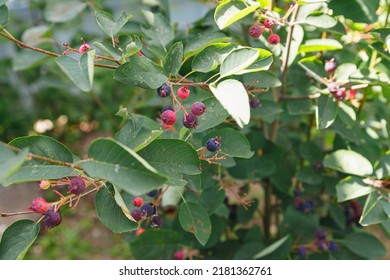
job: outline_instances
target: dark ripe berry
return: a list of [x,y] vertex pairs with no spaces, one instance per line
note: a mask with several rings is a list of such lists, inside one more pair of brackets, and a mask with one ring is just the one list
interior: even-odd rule
[[154,190],[146,194],[147,196],[152,197],[156,197],[158,194],[158,190]]
[[324,168],[324,166],[322,162],[320,161],[318,161],[314,163],[314,168],[317,170],[323,170]]
[[33,211],[37,213],[44,214],[49,208],[49,204],[46,200],[41,197],[38,197],[33,200],[29,206],[28,209]]
[[82,193],[85,189],[85,182],[82,178],[78,177],[75,177],[70,180],[70,182],[68,188],[69,193],[75,194],[78,195]]
[[330,73],[334,72],[337,66],[336,62],[335,62],[334,58],[330,59],[332,60],[326,61],[324,67],[326,72]]
[[162,224],[162,219],[161,217],[157,215],[153,215],[152,218],[151,223],[151,227],[154,228],[160,228]]
[[197,116],[196,117],[193,113],[189,113],[188,115],[184,114],[183,119],[183,125],[187,128],[191,128],[195,129],[198,125]]
[[301,195],[302,193],[302,191],[300,189],[296,188],[294,188],[293,191],[294,196],[297,197]]
[[327,235],[327,233],[323,230],[318,230],[316,233],[316,237],[318,240],[322,240],[326,239]]
[[255,109],[256,107],[257,109],[260,105],[260,101],[258,99],[254,98],[250,100],[250,106]]
[[249,35],[254,38],[259,38],[263,32],[264,31],[262,26],[260,24],[256,23],[252,25],[249,29]]
[[330,241],[328,245],[329,249],[330,252],[335,253],[337,252],[339,248],[337,244],[338,243],[336,243],[332,241]]
[[166,84],[164,84],[158,88],[157,89],[157,93],[159,96],[164,98],[170,95],[171,91],[171,88]]
[[328,245],[326,240],[324,240],[320,239],[322,240],[317,240],[316,244],[318,249],[321,250],[328,250]]
[[302,198],[298,197],[296,197],[295,199],[294,197],[293,204],[294,208],[298,209],[302,209],[302,206],[304,202],[303,202]]
[[199,116],[203,114],[205,112],[206,108],[206,106],[201,102],[196,102],[194,103],[193,103],[191,107],[191,111],[195,116]]
[[176,121],[176,114],[175,112],[170,110],[167,110],[163,112],[161,116],[162,122],[167,125],[173,125]]
[[279,35],[275,34],[274,34],[270,35],[270,36],[268,40],[270,44],[275,45],[279,44],[280,40],[280,39]]
[[305,258],[307,254],[307,249],[305,247],[299,246],[297,248],[297,253],[301,258]]
[[131,211],[131,215],[134,219],[135,220],[138,222],[139,221],[142,219],[142,215],[140,210],[136,209],[135,209]]
[[270,18],[266,18],[264,22],[264,27],[265,27],[269,29],[271,29],[274,25],[276,21],[275,19]]
[[136,230],[136,236],[138,236],[142,234],[145,230],[144,228],[140,228]]
[[176,251],[174,254],[174,259],[177,260],[183,260],[184,258],[184,253],[181,251]]
[[303,213],[308,213],[312,212],[315,206],[315,204],[313,200],[310,199],[308,200],[301,205],[300,208],[301,209]]
[[220,139],[218,137],[212,138],[208,139],[206,143],[206,147],[208,151],[213,152],[217,151],[220,147]]
[[141,197],[135,197],[133,203],[133,205],[137,207],[141,207],[143,204],[143,198]]
[[345,90],[343,89],[339,89],[336,93],[332,93],[333,96],[338,100],[343,100],[345,96]]
[[51,206],[45,213],[43,220],[43,221],[47,227],[52,228],[50,227],[54,227],[60,224],[61,222],[61,218],[60,211],[58,208],[56,212],[54,206]]
[[338,92],[340,88],[340,86],[335,82],[331,82],[328,84],[328,88],[329,92],[333,94]]
[[148,204],[144,204],[140,209],[142,217],[143,216],[152,216],[154,213],[154,209],[152,205]]
[[161,111],[162,114],[163,112],[169,110],[174,111],[174,108],[172,106],[168,105],[168,106],[163,107]]
[[190,91],[187,86],[182,86],[184,87],[179,88],[177,92],[179,98],[181,98],[183,100],[187,99],[190,93]]

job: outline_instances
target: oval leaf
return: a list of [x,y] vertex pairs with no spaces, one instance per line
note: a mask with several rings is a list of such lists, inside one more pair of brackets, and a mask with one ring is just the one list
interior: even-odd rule
[[317,99],[316,114],[316,119],[317,129],[325,129],[332,125],[336,118],[338,113],[338,108],[336,100],[330,95],[322,95]]
[[341,44],[337,41],[333,39],[310,39],[312,40],[307,40],[304,44],[299,47],[299,52],[302,53],[314,52],[327,51],[339,50],[343,48]]
[[40,226],[33,221],[29,220],[19,220],[7,228],[4,232],[1,240],[0,247],[0,260],[19,260],[23,259],[26,253],[30,247],[37,237],[40,230]]
[[217,68],[223,61],[226,57],[235,47],[229,43],[220,43],[208,47],[204,49],[196,55],[192,61],[192,70],[205,73],[209,72]]
[[210,219],[205,209],[200,205],[193,202],[189,202],[187,203],[182,203],[179,210],[179,220],[182,227],[185,231],[189,232],[194,234],[200,244],[205,245],[209,238],[211,234],[211,224]]
[[368,259],[377,259],[384,256],[386,253],[386,249],[382,243],[374,236],[370,234],[361,232],[355,232],[346,236],[344,243],[347,248],[355,254]]
[[379,179],[383,179],[389,177],[390,177],[390,155],[386,155],[382,157],[381,157],[378,162],[375,166],[374,175]]
[[220,32],[215,32],[211,33],[202,33],[198,35],[199,36],[193,39],[185,46],[184,53],[185,58],[188,58],[199,53],[201,51],[207,47],[218,43],[222,43],[226,42],[230,40],[230,37],[226,36],[224,33]]
[[359,223],[364,226],[381,223],[386,221],[389,219],[389,215],[386,212],[384,208],[387,203],[388,205],[388,202],[383,199],[383,197],[376,192],[371,192],[367,198],[365,204],[362,214],[360,218]]
[[24,149],[17,154],[14,152],[0,145],[0,183],[19,169],[26,159],[28,153],[28,149]]
[[259,50],[247,47],[246,48],[242,48],[235,50],[232,51],[226,58],[223,62],[222,62],[220,71],[221,73],[221,78],[239,73],[241,71],[256,61],[260,54]]
[[103,11],[96,11],[96,20],[99,26],[108,36],[112,37],[119,32],[122,28],[128,21],[131,17],[127,15],[125,11],[123,11],[118,19],[119,20],[116,20],[109,14]]
[[341,149],[327,155],[324,160],[324,166],[328,168],[337,170],[341,172],[353,175],[362,176],[367,176],[373,174],[373,168],[370,162],[364,157],[360,154],[354,151]]
[[260,7],[260,3],[255,1],[251,1],[248,3],[249,1],[237,0],[231,1],[224,1],[220,4],[217,7],[214,14],[214,19],[220,29],[224,29],[235,22],[246,16]]
[[359,197],[364,196],[370,193],[374,190],[373,188],[365,184],[361,178],[353,176],[350,176],[340,181],[336,186],[337,198],[338,202],[341,202]]
[[7,24],[9,20],[9,11],[6,5],[0,5],[0,29],[4,28]]
[[253,257],[253,259],[259,259],[266,256],[270,254],[276,250],[281,246],[289,239],[290,235],[287,235],[282,238],[276,241],[270,245],[265,248]]
[[170,49],[167,54],[165,59],[164,66],[165,73],[169,75],[176,76],[180,69],[183,56],[183,44],[180,40],[180,42],[175,43]]
[[216,98],[229,113],[234,119],[240,127],[242,127],[250,122],[250,113],[249,100],[248,95],[245,88],[241,82],[231,79],[227,79],[217,85],[219,86],[215,86],[215,84],[210,84],[210,89],[213,93]]
[[334,17],[328,15],[321,12],[316,12],[307,16],[305,20],[306,24],[325,29],[328,29],[334,27],[337,23],[337,19]]
[[65,22],[73,19],[77,17],[79,13],[83,11],[87,7],[87,3],[82,2],[73,0],[67,1],[62,1],[56,0],[58,1],[47,1],[47,3],[44,12],[44,16],[47,21],[52,22]]

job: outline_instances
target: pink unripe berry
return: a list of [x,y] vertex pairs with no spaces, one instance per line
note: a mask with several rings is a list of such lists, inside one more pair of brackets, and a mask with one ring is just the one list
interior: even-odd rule
[[340,89],[336,92],[331,94],[338,100],[340,100],[344,99],[345,95],[345,91],[344,89]]
[[270,18],[266,18],[264,22],[264,27],[265,27],[269,29],[271,29],[274,25],[276,21],[275,19]]
[[337,66],[336,62],[335,61],[333,57],[331,60],[325,62],[325,63],[324,67],[327,72],[330,73],[334,72],[336,70]]
[[41,180],[43,181],[40,181],[39,185],[40,189],[45,190],[49,189],[51,186],[51,185],[50,181],[46,180]]
[[196,102],[194,103],[193,103],[191,107],[191,111],[195,116],[199,116],[203,114],[205,112],[206,108],[206,106],[201,102]]
[[184,258],[184,253],[181,251],[176,251],[174,254],[174,259],[177,260],[183,260]]
[[161,116],[162,122],[166,125],[173,125],[176,121],[176,113],[173,111],[171,110],[167,110],[163,112]]
[[177,92],[177,93],[180,99],[181,98],[183,100],[187,99],[190,93],[190,91],[187,86],[182,86],[184,87],[179,88]]
[[268,40],[270,44],[275,45],[279,44],[280,40],[280,39],[279,35],[275,34],[274,34],[270,35],[270,36]]
[[142,234],[145,230],[144,228],[140,228],[136,230],[136,236],[138,236]]
[[254,38],[259,38],[263,32],[264,30],[262,26],[260,24],[256,23],[252,25],[249,29],[249,35]]
[[91,49],[91,46],[86,43],[82,37],[81,39],[83,43],[80,47],[79,50],[80,54],[84,54],[86,52],[90,49]]
[[49,204],[44,198],[40,197],[36,198],[35,198],[29,206],[28,209],[40,214],[45,214],[45,213],[49,208]]
[[347,97],[347,99],[354,99],[357,93],[357,91],[352,89],[351,88],[348,92]]
[[137,207],[141,207],[143,204],[143,198],[141,197],[135,197],[133,203],[133,205]]

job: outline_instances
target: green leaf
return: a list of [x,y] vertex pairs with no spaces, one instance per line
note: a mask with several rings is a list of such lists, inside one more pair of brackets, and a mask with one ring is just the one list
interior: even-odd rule
[[81,56],[80,61],[76,61],[68,56],[64,55],[57,58],[55,60],[57,64],[66,75],[71,79],[73,83],[83,91],[87,92],[92,89],[94,74],[94,64],[95,50],[90,50],[85,53]]
[[261,88],[280,87],[282,84],[280,80],[278,78],[274,72],[264,70],[259,72],[253,73],[248,73],[243,75],[243,81],[245,85],[250,85],[252,84],[259,88]]
[[206,106],[206,110],[204,114],[200,116],[198,116],[198,120],[199,124],[192,132],[193,133],[198,133],[203,132],[211,128],[213,128],[222,123],[229,115],[229,114],[226,110],[221,104],[215,97],[211,97],[202,101],[205,105]]
[[[16,171],[2,181],[5,187],[13,184],[23,182],[31,182],[46,179],[56,179],[74,175],[74,169],[70,167],[53,164],[47,161],[34,159],[24,161],[23,165]],[[46,136],[28,136],[16,138],[9,143],[11,145],[22,149],[27,147],[31,153],[65,163],[73,163],[73,158],[72,153],[63,145],[54,139]]]
[[217,186],[213,185],[203,190],[199,200],[200,205],[203,206],[206,211],[207,211],[208,215],[212,215],[220,206],[223,202],[225,198],[226,195],[224,190],[217,187]]
[[310,57],[304,58],[299,61],[298,64],[300,66],[317,81],[323,84],[326,84],[325,80],[322,78],[327,76],[327,74],[325,70],[324,71],[324,66],[321,60],[319,60],[316,56],[312,56]]
[[168,52],[165,59],[164,66],[165,73],[171,76],[176,76],[180,70],[181,64],[183,57],[183,43],[180,41],[172,45],[172,46]]
[[388,205],[388,202],[384,200],[382,196],[376,192],[371,192],[368,196],[366,200],[363,212],[360,218],[359,223],[364,226],[381,223],[389,219],[389,215],[386,212],[384,208],[387,203]]
[[355,233],[348,234],[345,238],[344,244],[349,250],[358,255],[365,258],[370,259],[377,259],[383,257],[386,253],[386,249],[380,240],[379,240],[374,236],[370,234],[362,232],[353,232]]
[[116,20],[109,14],[103,11],[96,11],[95,16],[96,14],[96,20],[99,26],[108,36],[112,37],[119,32],[128,21],[131,17],[132,16],[127,15],[125,11],[123,11],[118,19],[119,20]]
[[23,259],[26,253],[30,247],[37,237],[40,230],[40,226],[33,221],[29,220],[19,220],[7,228],[3,233],[0,245],[0,260],[19,260]]
[[250,113],[249,100],[248,95],[245,88],[241,82],[232,79],[228,79],[221,82],[216,86],[215,84],[210,84],[210,89],[216,98],[229,113],[234,119],[240,127],[242,127],[250,122]]
[[330,207],[329,212],[330,216],[336,224],[341,230],[345,230],[346,229],[347,221],[345,213],[342,207],[338,204],[332,204]]
[[339,50],[343,48],[343,46],[337,41],[333,39],[310,39],[305,42],[305,44],[301,45],[298,52],[303,53],[315,52],[326,51],[330,51]]
[[374,173],[377,179],[383,179],[389,177],[390,177],[390,156],[389,154],[381,157],[377,163],[375,164],[375,168]]
[[142,43],[139,37],[135,35],[132,37],[129,36],[131,40],[127,42],[125,50],[126,50],[125,57],[129,57],[135,54],[140,50],[142,49]]
[[365,184],[361,178],[353,176],[350,176],[342,180],[336,185],[337,197],[337,202],[341,202],[364,196],[372,192],[374,189],[366,184]]
[[182,174],[193,175],[200,174],[199,166],[201,165],[197,153],[191,145],[184,141],[175,139],[157,139],[139,152],[140,157],[141,156],[160,172],[177,178],[181,178]]
[[323,181],[323,176],[322,176],[320,171],[317,170],[312,167],[305,167],[297,172],[297,179],[302,182],[313,185],[317,185],[322,183]]
[[125,214],[127,209],[122,209],[117,203],[115,199],[115,192],[113,188],[103,187],[97,193],[95,199],[95,205],[97,214],[100,220],[104,225],[115,233],[122,233],[137,229],[138,227],[138,223],[129,219]]
[[131,149],[121,143],[111,139],[96,139],[89,148],[88,154],[91,159],[83,162],[79,164],[91,177],[104,179],[107,180],[117,187],[133,195],[140,195],[161,187],[168,179],[159,173],[148,163]]
[[276,241],[262,250],[254,256],[253,255],[253,259],[259,259],[264,257],[274,252],[275,251],[285,243],[290,237],[290,235],[287,235],[282,238]]
[[322,149],[312,142],[304,142],[300,144],[299,149],[299,154],[302,158],[307,160],[311,162],[311,163],[315,163],[322,160],[324,156],[324,152]]
[[135,259],[144,260],[172,260],[175,251],[177,250],[180,243],[180,235],[176,231],[165,229],[160,229],[158,230],[145,230],[134,242],[130,243],[130,248],[133,255]]
[[278,103],[268,100],[261,100],[261,106],[254,110],[252,110],[253,115],[255,115],[259,116],[267,123],[271,123],[279,117],[279,114],[283,112],[283,110]]
[[312,114],[315,109],[313,105],[311,100],[305,99],[301,100],[287,100],[287,108],[289,115],[305,115]]
[[317,129],[325,129],[332,125],[336,118],[338,113],[338,108],[336,100],[330,95],[322,95],[317,99],[316,114],[316,121]]
[[208,139],[218,136],[221,140],[221,146],[220,148],[223,153],[231,157],[250,158],[252,157],[254,153],[251,149],[250,143],[246,137],[243,134],[236,130],[231,128],[222,128],[224,129],[215,130],[207,134],[203,139],[204,147]]
[[113,47],[112,44],[113,43],[103,42],[94,42],[93,45],[105,54],[110,56],[115,59],[119,61],[122,59],[122,54],[118,49]]
[[24,149],[17,154],[3,146],[0,145],[0,182],[1,182],[8,177],[17,171],[20,167],[25,161],[27,157],[28,153],[28,148]]
[[231,51],[222,63],[220,68],[221,78],[224,77],[233,75],[238,73],[256,61],[260,54],[259,50],[248,47],[244,47]]
[[179,220],[182,227],[185,231],[189,232],[194,234],[200,244],[205,245],[209,238],[211,234],[211,224],[210,219],[205,209],[200,205],[193,202],[189,202],[187,203],[182,203],[179,210]]
[[140,56],[132,56],[127,63],[120,66],[115,70],[114,75],[114,79],[126,84],[140,87],[147,88],[156,89],[166,82],[169,79],[164,74],[162,69],[159,67],[154,65],[148,58]]
[[149,38],[154,45],[163,47],[166,53],[165,47],[174,39],[174,32],[172,27],[167,18],[166,18],[161,14],[153,14],[149,12],[147,19],[150,26],[149,28],[141,27],[141,31]]
[[306,24],[314,26],[319,28],[328,29],[334,27],[337,23],[337,19],[334,17],[328,15],[321,12],[314,12],[306,17],[305,22]]
[[376,14],[379,4],[380,0],[372,0],[368,1],[360,0],[341,1],[333,0],[329,3],[329,7],[333,10],[335,15],[341,15],[346,18],[353,20],[355,22],[371,23],[376,22],[378,18]]
[[370,176],[373,172],[373,168],[370,162],[364,157],[360,154],[354,151],[340,149],[332,153],[327,155],[324,160],[324,166],[328,168],[337,170],[344,173],[359,176]]
[[224,1],[220,4],[217,7],[214,14],[214,19],[220,29],[223,29],[253,12],[260,7],[260,3],[253,1],[235,0],[230,1]]
[[6,26],[9,20],[9,11],[6,5],[0,5],[0,30]]
[[12,61],[13,63],[13,70],[16,71],[20,71],[29,69],[34,68],[42,64],[42,62],[48,58],[48,56],[42,53],[39,53],[28,49],[24,49],[24,50],[19,51],[17,56],[14,57]]
[[341,85],[345,84],[349,82],[349,77],[357,70],[357,66],[355,64],[349,63],[345,63],[338,66],[335,71],[336,80],[335,81]]
[[244,69],[241,70],[235,73],[235,75],[241,75],[243,74],[256,72],[268,70],[273,61],[273,58],[272,53],[266,50],[262,49],[256,49],[259,51],[259,55],[255,61],[250,65]]
[[69,21],[76,18],[80,12],[82,12],[87,6],[87,4],[79,1],[69,0],[71,1],[64,1],[57,0],[53,1],[47,1],[47,3],[44,12],[44,17],[47,21],[56,23],[65,22]]
[[184,55],[186,59],[197,54],[207,47],[216,44],[221,43],[225,43],[229,41],[230,37],[226,36],[224,33],[220,32],[214,32],[212,33],[203,33],[199,34],[196,38],[192,39],[185,47],[184,51]]
[[212,45],[205,48],[196,55],[192,61],[191,67],[193,71],[201,72],[206,73],[216,69],[223,61],[226,57],[235,47],[235,46],[229,43],[217,43],[219,44]]

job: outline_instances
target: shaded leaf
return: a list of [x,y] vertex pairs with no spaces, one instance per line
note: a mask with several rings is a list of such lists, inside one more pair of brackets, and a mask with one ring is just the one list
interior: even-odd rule
[[329,3],[329,7],[333,10],[335,15],[341,15],[356,22],[372,23],[377,21],[377,17],[376,12],[379,5],[380,0],[376,0],[364,1],[359,0],[341,1],[333,0]]
[[355,233],[348,234],[345,238],[344,244],[349,250],[358,255],[365,258],[370,259],[377,259],[384,256],[386,253],[386,249],[380,240],[379,240],[374,236],[370,234],[361,232],[353,232]]
[[366,184],[365,184],[361,178],[353,176],[350,176],[342,180],[336,185],[337,197],[337,202],[341,202],[364,196],[372,192],[374,189]]
[[383,179],[389,177],[390,177],[390,155],[385,155],[381,157],[377,163],[376,163],[374,172],[375,176],[379,179]]
[[47,21],[56,23],[69,21],[77,17],[79,13],[83,11],[87,6],[87,4],[82,2],[73,0],[65,1],[56,0],[54,1],[48,1],[45,8],[44,12],[44,16]]
[[1,182],[8,177],[17,171],[22,164],[23,164],[27,157],[28,152],[28,148],[24,149],[17,154],[3,146],[0,145],[0,182]]
[[389,219],[389,215],[386,212],[384,208],[387,203],[388,205],[388,202],[383,199],[383,197],[376,192],[371,192],[368,196],[365,203],[363,210],[363,212],[360,218],[359,223],[364,226],[381,223],[384,222]]
[[338,108],[336,100],[334,99],[332,95],[322,95],[317,99],[316,114],[316,119],[317,129],[325,129],[332,125],[336,118],[338,113]]
[[9,20],[9,11],[7,6],[5,5],[0,5],[0,30],[6,26]]
[[125,11],[123,11],[118,19],[119,20],[116,20],[109,14],[103,11],[97,11],[95,12],[96,18],[96,20],[99,26],[108,36],[112,37],[119,32],[128,21],[131,17],[132,16],[127,15]]
[[167,54],[165,59],[164,66],[165,73],[169,75],[176,76],[180,69],[183,56],[183,44],[180,40],[180,42],[175,43],[170,49]]
[[285,243],[290,237],[290,235],[287,235],[282,238],[276,241],[262,250],[254,256],[253,255],[253,259],[259,259],[264,257],[272,253]]

